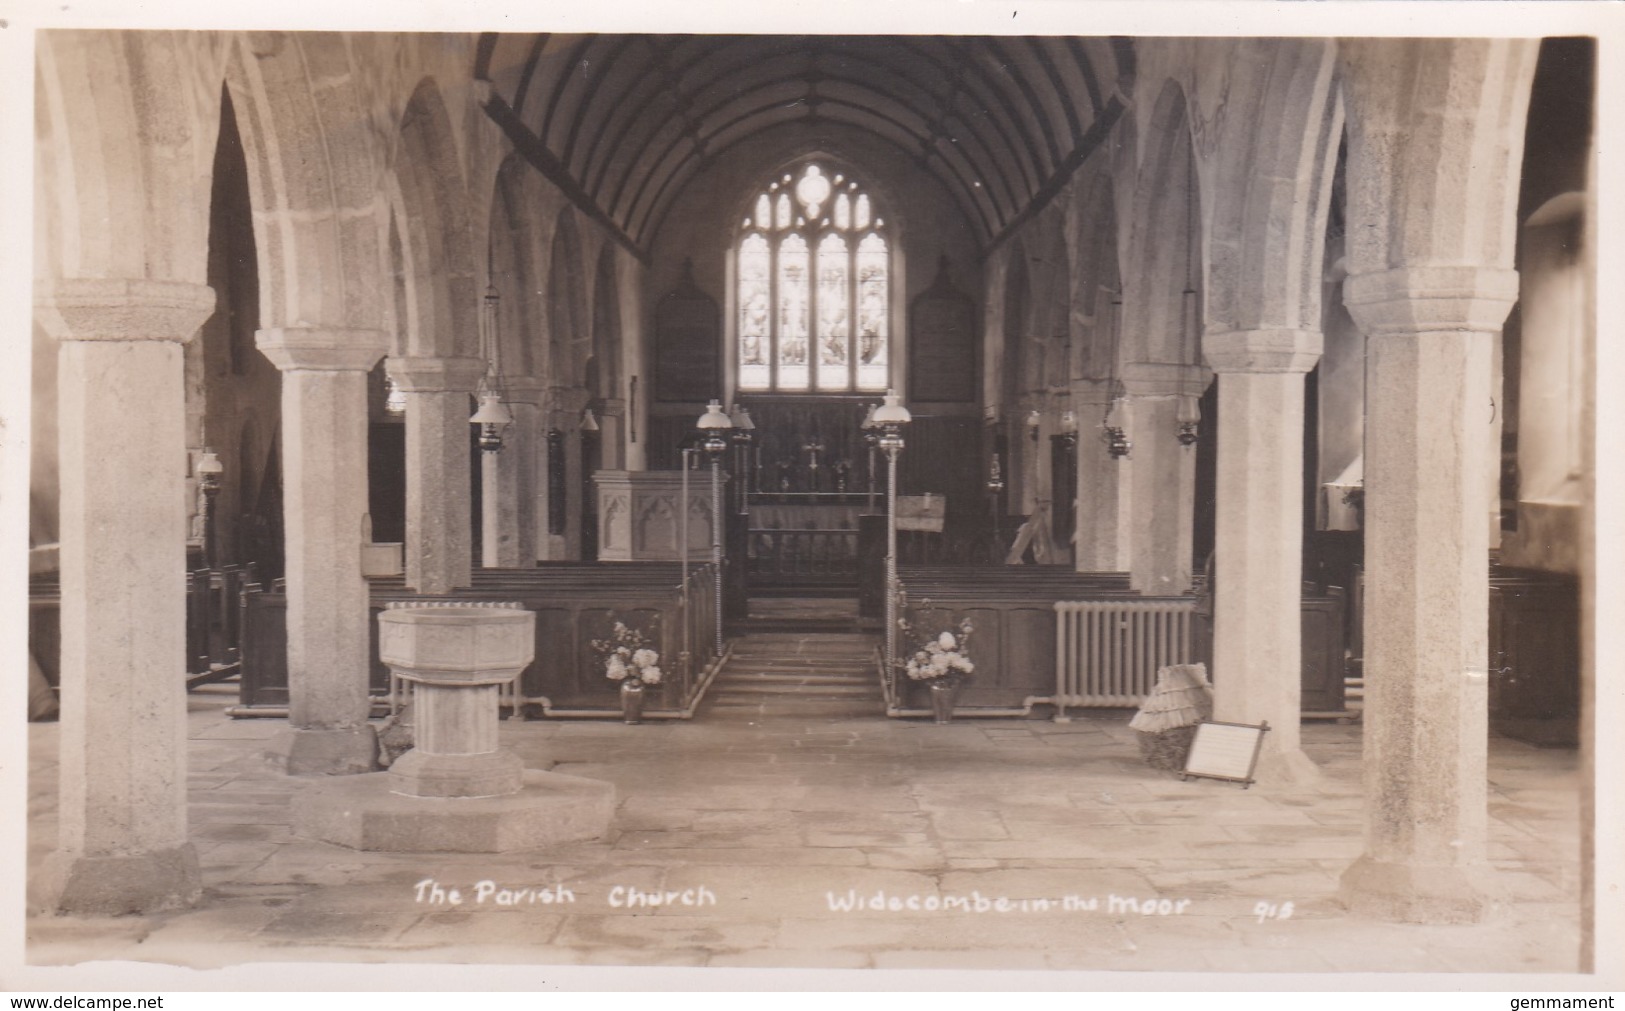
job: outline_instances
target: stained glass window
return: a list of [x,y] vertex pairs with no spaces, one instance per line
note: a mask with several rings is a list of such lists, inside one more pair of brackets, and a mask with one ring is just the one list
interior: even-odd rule
[[881,390],[890,385],[889,334],[891,250],[869,196],[855,181],[810,162],[770,183],[753,199],[737,249],[738,388],[745,391],[838,392]]
[[858,352],[857,387],[866,390],[883,390],[888,386],[888,254],[886,242],[877,234],[871,233],[859,243],[856,257],[858,282],[857,309],[859,347]]
[[746,390],[766,390],[771,388],[771,368],[768,356],[768,346],[771,340],[770,315],[771,298],[770,277],[771,252],[768,241],[762,234],[749,234],[741,243],[739,253],[738,287],[739,291],[739,388]]

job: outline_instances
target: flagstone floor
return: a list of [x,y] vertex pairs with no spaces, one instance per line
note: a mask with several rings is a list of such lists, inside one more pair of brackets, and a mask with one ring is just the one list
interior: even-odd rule
[[[692,722],[504,721],[500,738],[531,766],[611,781],[619,793],[611,838],[508,856],[368,854],[292,836],[289,813],[305,783],[273,772],[259,755],[279,720],[231,720],[223,711],[235,699],[224,685],[190,695],[190,825],[204,874],[204,901],[191,910],[134,918],[33,917],[27,922],[27,962],[49,966],[112,958],[207,967],[264,961],[491,963],[522,964],[1293,972],[1563,973],[1576,971],[1579,945],[1578,756],[1495,738],[1490,745],[1489,853],[1504,900],[1487,922],[1468,926],[1397,925],[1353,917],[1336,900],[1339,873],[1361,852],[1360,725],[1306,724],[1303,747],[1324,772],[1318,785],[1291,790],[1181,780],[1141,764],[1125,713],[1101,713],[1062,724],[1036,719],[961,720],[947,726],[884,719],[872,697],[856,692],[845,712],[830,707],[827,652],[819,636],[782,633],[777,650],[753,637],[728,674],[780,653],[767,689],[785,694],[775,706],[707,702]],[[57,725],[31,725],[29,861],[34,865],[55,843]],[[792,651],[825,659],[809,667],[820,704],[803,714],[794,704]],[[433,903],[429,880],[462,893],[462,904]],[[638,894],[671,900],[658,907],[627,904]]]

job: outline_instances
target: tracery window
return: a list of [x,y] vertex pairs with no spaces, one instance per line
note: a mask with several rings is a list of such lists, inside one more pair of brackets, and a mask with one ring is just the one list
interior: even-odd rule
[[773,180],[756,196],[751,213],[743,222],[737,249],[738,390],[749,392],[838,392],[886,390],[889,377],[890,248],[885,235],[885,223],[860,185],[839,172],[831,176],[815,162]]

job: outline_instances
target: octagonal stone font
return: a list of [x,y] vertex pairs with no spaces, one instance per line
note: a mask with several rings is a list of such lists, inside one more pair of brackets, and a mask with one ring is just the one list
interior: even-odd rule
[[534,658],[535,614],[516,603],[458,603],[391,603],[379,617],[379,658],[401,677],[424,684],[469,685],[502,684],[513,680]]

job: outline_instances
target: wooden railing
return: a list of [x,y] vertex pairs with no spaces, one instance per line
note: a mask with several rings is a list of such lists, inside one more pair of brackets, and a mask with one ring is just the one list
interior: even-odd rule
[[802,576],[837,577],[855,581],[858,573],[858,530],[809,530],[752,528],[749,532],[749,572],[753,578],[798,577]]

